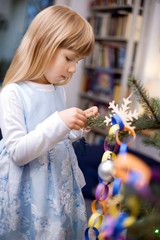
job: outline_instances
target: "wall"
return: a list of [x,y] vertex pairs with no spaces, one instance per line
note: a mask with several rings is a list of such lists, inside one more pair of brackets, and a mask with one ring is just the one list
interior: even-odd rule
[[7,19],[10,13],[10,8],[11,0],[6,1],[8,0],[0,0],[0,14],[1,14],[7,17]]
[[[11,9],[11,0],[1,0],[0,3],[0,16],[4,16],[2,17],[7,21],[7,25],[8,27],[10,17]],[[3,51],[4,47],[6,32],[7,31],[9,30],[6,29],[0,29],[0,58],[2,58]]]
[[[7,31],[0,32],[0,50],[1,50],[0,54],[0,58],[11,59],[24,33],[25,28],[26,12],[27,0],[6,0],[4,6],[7,6],[7,8],[5,8],[7,12],[7,16],[9,21]],[[1,9],[1,5],[0,7]]]

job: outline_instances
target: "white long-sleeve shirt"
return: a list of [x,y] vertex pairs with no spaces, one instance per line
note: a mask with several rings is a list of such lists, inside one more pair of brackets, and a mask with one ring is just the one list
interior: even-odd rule
[[[11,159],[19,165],[23,165],[31,161],[37,157],[41,155],[47,151],[65,138],[69,137],[71,140],[79,138],[82,132],[75,130],[70,130],[65,124],[62,120],[57,112],[54,113],[38,125],[35,129],[28,133],[27,133],[25,124],[24,119],[23,106],[19,94],[17,90],[12,83],[2,89],[0,96],[0,125],[6,149]],[[27,83],[38,89],[39,91],[43,90],[48,91],[55,91],[55,87],[51,84],[40,84],[29,81]]]

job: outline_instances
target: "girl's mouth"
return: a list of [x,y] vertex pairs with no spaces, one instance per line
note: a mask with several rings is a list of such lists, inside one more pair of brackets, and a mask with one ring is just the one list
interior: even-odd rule
[[61,75],[62,80],[65,80],[67,78],[65,76]]

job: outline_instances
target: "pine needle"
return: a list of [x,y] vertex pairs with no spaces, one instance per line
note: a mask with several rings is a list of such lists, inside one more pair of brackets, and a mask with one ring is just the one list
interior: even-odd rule
[[152,115],[157,123],[159,123],[160,121],[158,118],[157,113],[159,111],[158,109],[160,106],[160,101],[156,98],[150,98],[150,97],[146,90],[141,83],[137,81],[133,78],[130,78],[129,81],[129,85],[134,88],[134,92],[137,96],[139,101],[139,103],[141,103],[143,108],[144,108],[146,114],[148,114]]
[[105,121],[104,123],[105,118],[99,115],[93,115],[95,116],[88,117],[86,122],[85,127],[105,127],[106,126]]

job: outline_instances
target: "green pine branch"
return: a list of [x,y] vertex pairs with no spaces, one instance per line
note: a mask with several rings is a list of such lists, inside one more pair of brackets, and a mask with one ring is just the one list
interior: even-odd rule
[[[129,84],[133,93],[137,98],[138,101],[141,105],[144,110],[144,113],[139,116],[138,119],[134,119],[131,124],[131,125],[135,127],[135,131],[137,132],[141,132],[143,130],[157,130],[157,132],[152,134],[151,137],[143,140],[141,141],[147,146],[152,146],[158,149],[160,149],[160,99],[156,97],[150,97],[143,85],[140,82],[133,78],[129,78]],[[105,121],[104,123],[105,117],[98,115],[90,117],[87,120],[85,127],[106,127],[106,125]],[[126,131],[122,131],[118,134],[123,137],[122,138],[126,137]],[[113,141],[113,137],[107,136],[109,142]],[[107,116],[108,116],[112,115],[110,110],[109,112],[108,110]],[[110,126],[109,126],[106,128],[110,128]]]
[[88,117],[85,125],[86,129],[88,127],[105,127],[106,125],[104,121],[105,119],[105,117],[98,115],[93,115],[95,116]]
[[142,131],[143,130],[156,130],[160,129],[160,122],[157,122],[154,117],[154,116],[146,114],[146,113],[143,114],[138,117],[138,119],[135,119],[133,120],[131,125],[134,126],[135,126],[135,131],[138,132]]
[[157,149],[160,149],[160,99],[156,97],[150,97],[149,95],[141,83],[137,81],[133,78],[129,79],[129,84],[133,90],[133,92],[137,97],[138,102],[140,103],[144,110],[144,113],[139,116],[137,120],[136,118],[133,122],[132,120],[132,126],[135,126],[135,130],[136,132],[140,132],[143,130],[157,130],[156,132],[152,133],[152,134],[149,138],[145,139],[142,140],[142,143],[146,146],[151,146]]
[[150,138],[143,139],[142,141],[145,146],[151,146],[157,149],[160,149],[160,131],[156,131],[158,132],[153,133]]

